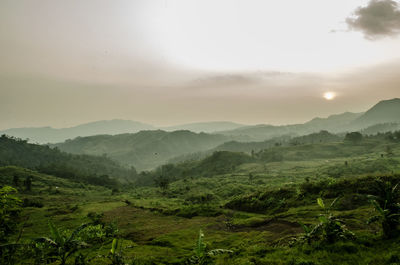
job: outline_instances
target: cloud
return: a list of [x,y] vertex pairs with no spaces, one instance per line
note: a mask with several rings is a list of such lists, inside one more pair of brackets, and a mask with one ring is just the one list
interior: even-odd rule
[[220,88],[227,87],[231,88],[236,87],[244,87],[257,86],[270,84],[276,85],[281,82],[289,80],[298,79],[298,74],[293,73],[289,72],[271,71],[256,71],[252,72],[242,72],[232,73],[206,74],[198,78],[193,80],[186,85],[187,87],[200,88]]
[[372,40],[384,37],[393,36],[400,34],[400,12],[399,5],[396,1],[388,0],[371,0],[366,7],[359,7],[354,11],[354,16],[346,18],[346,22],[350,29],[363,32],[365,37]]

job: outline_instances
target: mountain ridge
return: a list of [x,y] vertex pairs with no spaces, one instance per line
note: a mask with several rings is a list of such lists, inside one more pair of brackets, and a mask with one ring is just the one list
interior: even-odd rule
[[162,127],[158,127],[145,123],[127,120],[118,119],[97,121],[78,125],[73,127],[56,129],[48,126],[44,127],[36,127],[14,128],[0,131],[0,134],[4,134],[24,139],[30,138],[30,142],[35,142],[43,144],[48,143],[56,143],[75,138],[79,136],[83,137],[97,135],[115,135],[127,133],[135,133],[145,130],[162,130],[166,131],[187,130],[198,133],[202,132],[223,135],[244,141],[262,141],[281,136],[292,136],[294,137],[326,130],[333,133],[344,133],[350,131],[357,131],[362,130],[377,124],[392,123],[400,123],[400,98],[394,98],[380,101],[365,112],[358,113],[346,112],[339,114],[334,114],[324,118],[316,117],[302,124],[276,125],[263,124],[251,125],[245,125],[228,121],[201,122]]

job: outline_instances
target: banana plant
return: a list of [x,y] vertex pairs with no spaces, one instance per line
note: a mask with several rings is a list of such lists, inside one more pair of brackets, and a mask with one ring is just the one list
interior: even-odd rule
[[81,230],[88,226],[88,224],[84,224],[75,229],[71,234],[63,233],[54,225],[52,221],[49,221],[48,223],[51,235],[50,237],[42,237],[35,240],[36,246],[40,248],[45,249],[49,252],[45,256],[47,260],[59,260],[61,265],[65,265],[67,260],[71,255],[75,253],[80,249],[88,246],[86,243],[76,238]]
[[397,236],[398,232],[397,228],[400,223],[400,201],[399,183],[393,186],[390,182],[382,182],[382,181],[377,184],[379,190],[378,195],[369,195],[368,198],[378,214],[370,218],[367,223],[372,223],[377,221],[381,222],[383,233],[384,238],[391,238]]
[[309,243],[314,240],[322,240],[327,242],[332,243],[338,240],[345,239],[354,239],[354,234],[345,227],[344,222],[331,213],[332,208],[338,200],[337,198],[327,207],[324,202],[322,198],[317,198],[317,204],[323,209],[324,213],[318,216],[319,223],[314,226],[308,226],[304,224],[298,223],[302,226],[304,233],[299,237],[297,241],[305,242]]
[[194,251],[195,254],[189,259],[189,264],[193,264],[202,265],[211,264],[212,259],[217,256],[222,254],[229,253],[233,253],[233,251],[224,249],[219,249],[207,250],[207,246],[205,242],[204,244],[203,237],[204,239],[204,234],[200,228],[198,239],[195,246]]
[[320,230],[322,234],[322,238],[328,242],[331,243],[341,239],[354,239],[354,234],[346,228],[343,221],[334,215],[332,214],[331,210],[338,200],[338,197],[331,203],[329,207],[326,207],[322,199],[323,198],[318,198],[317,201],[318,205],[324,210],[325,214],[320,214],[318,218],[320,222],[315,228],[316,230]]

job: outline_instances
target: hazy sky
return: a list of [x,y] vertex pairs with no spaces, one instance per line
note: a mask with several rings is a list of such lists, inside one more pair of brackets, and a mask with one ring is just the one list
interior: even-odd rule
[[[259,0],[162,0],[158,1],[146,0],[0,0],[0,129],[28,126],[42,126],[65,127],[96,120],[122,118],[163,125],[202,121],[227,120],[248,124],[262,123],[279,124],[295,123],[346,111],[359,112],[367,109],[380,100],[400,96],[400,2],[385,0],[378,1],[346,0],[327,1],[317,0],[283,0],[279,1]],[[332,92],[331,101],[323,97],[325,92]]]

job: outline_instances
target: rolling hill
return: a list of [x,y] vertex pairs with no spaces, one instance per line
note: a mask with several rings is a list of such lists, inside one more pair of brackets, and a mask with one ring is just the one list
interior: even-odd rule
[[128,169],[121,167],[117,162],[113,161],[106,157],[102,156],[78,155],[69,154],[48,146],[39,145],[35,144],[31,144],[24,140],[11,138],[4,135],[0,137],[0,167],[5,166],[16,166],[25,168],[71,180],[85,182],[97,185],[106,185],[116,183],[112,180],[124,181],[133,181],[136,176],[136,172],[134,168]]
[[143,131],[133,134],[122,134],[113,136],[107,135],[103,135],[84,137],[79,137],[73,140],[68,140],[63,143],[54,145],[63,151],[75,154],[105,155],[127,166],[133,166],[139,170],[146,170],[154,168],[165,163],[172,158],[180,155],[193,153],[211,149],[231,139],[231,138],[221,135],[216,135],[201,133],[195,133],[188,131],[180,131],[168,132],[160,130],[153,131]]

